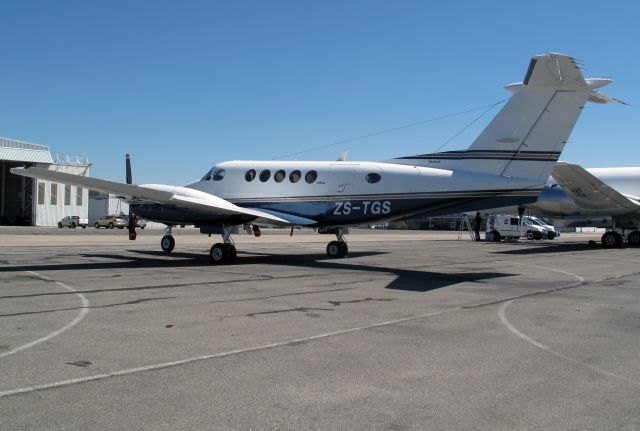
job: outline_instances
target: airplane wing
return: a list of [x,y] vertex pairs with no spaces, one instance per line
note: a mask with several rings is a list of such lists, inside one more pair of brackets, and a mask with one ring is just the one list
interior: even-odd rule
[[317,224],[314,220],[268,211],[240,207],[228,201],[208,193],[184,187],[157,184],[139,185],[128,184],[60,172],[42,168],[30,167],[28,168],[10,168],[11,173],[18,175],[78,186],[93,190],[114,194],[130,202],[163,204],[178,208],[196,211],[201,214],[220,217],[229,216],[246,215],[254,217],[258,222],[284,226],[301,226]]
[[637,210],[640,205],[637,201],[622,194],[599,179],[581,167],[577,165],[559,161],[553,170],[552,175],[571,197],[577,205],[583,209],[594,211],[609,211],[613,214],[623,212],[627,210],[632,211]]

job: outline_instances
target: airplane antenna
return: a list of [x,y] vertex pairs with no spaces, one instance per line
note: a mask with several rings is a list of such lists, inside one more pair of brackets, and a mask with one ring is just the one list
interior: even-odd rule
[[488,108],[477,117],[470,122],[466,125],[459,131],[437,148],[434,152],[437,152],[456,138],[476,122],[493,109],[493,108],[509,99],[507,98],[488,106]]
[[485,109],[489,110],[509,99],[504,99],[492,104],[466,110],[428,119],[422,121],[411,123],[396,127],[382,130],[368,134],[335,142],[334,143],[313,147],[303,150],[275,157],[271,160],[283,159],[302,154],[339,145],[364,139],[389,133],[404,129],[421,125],[428,123],[453,117],[480,110]]

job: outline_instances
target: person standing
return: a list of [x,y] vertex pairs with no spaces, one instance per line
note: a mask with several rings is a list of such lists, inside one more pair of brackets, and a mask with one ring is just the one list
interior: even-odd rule
[[482,221],[482,217],[481,217],[479,212],[477,212],[475,217],[474,220],[474,225],[475,239],[476,241],[480,241],[480,229]]

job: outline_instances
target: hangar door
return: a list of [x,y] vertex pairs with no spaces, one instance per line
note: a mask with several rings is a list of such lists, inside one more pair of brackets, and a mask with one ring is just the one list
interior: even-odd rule
[[33,192],[34,194],[33,180],[30,178],[14,175],[9,170],[14,167],[25,166],[25,162],[0,161],[0,224],[5,225],[33,225]]

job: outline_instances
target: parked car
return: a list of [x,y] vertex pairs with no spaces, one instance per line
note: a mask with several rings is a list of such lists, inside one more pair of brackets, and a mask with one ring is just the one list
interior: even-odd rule
[[553,239],[560,236],[560,232],[555,229],[555,227],[547,223],[542,219],[532,216],[527,216],[526,219],[527,219],[543,228],[546,233],[546,239],[552,240]]
[[[136,223],[135,227],[142,229],[143,229],[146,227],[147,221],[144,219],[140,218],[136,218]],[[124,216],[127,228],[129,225],[129,218],[128,216]]]
[[61,228],[66,227],[71,228],[75,228],[78,226],[82,227],[83,229],[87,227],[88,223],[88,219],[84,218],[80,218],[79,216],[67,216],[58,222],[58,227]]
[[106,215],[99,218],[94,224],[95,228],[99,228],[102,227],[112,229],[115,227],[122,229],[128,226],[124,216]]

